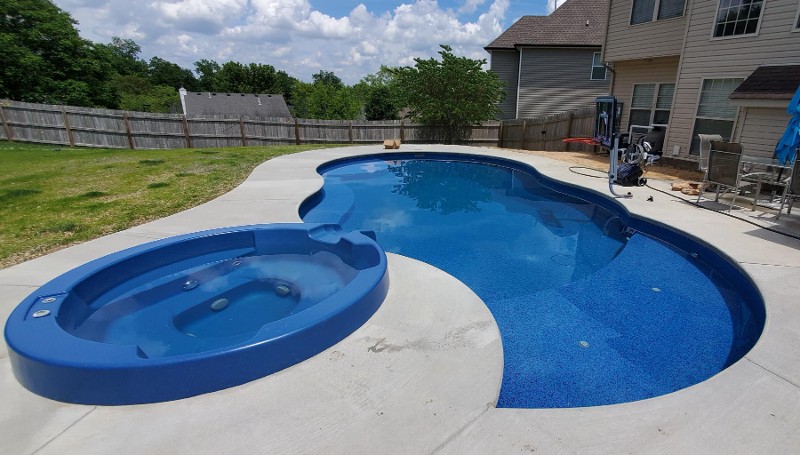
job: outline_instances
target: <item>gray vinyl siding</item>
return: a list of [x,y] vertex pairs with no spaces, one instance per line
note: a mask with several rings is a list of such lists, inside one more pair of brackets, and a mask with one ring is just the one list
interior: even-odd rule
[[510,51],[503,51],[493,50],[491,53],[491,70],[497,74],[501,81],[506,82],[506,97],[504,101],[497,106],[501,111],[499,118],[503,120],[516,118],[517,89],[519,69],[519,54],[516,50]]
[[[630,19],[633,0],[612,0],[610,6],[610,12],[604,52],[604,60],[609,61],[616,61],[665,56],[680,55],[683,44],[686,26],[686,15],[680,17],[643,23],[630,26]],[[691,0],[686,1],[691,4]]]
[[768,108],[744,107],[740,109],[739,120],[734,136],[734,140],[741,143],[745,154],[768,157],[772,157],[779,139],[785,130],[790,118],[785,109]]
[[[797,16],[798,0],[766,0],[758,34],[718,39],[713,39],[712,35],[718,0],[701,0],[690,3],[692,8],[685,47],[681,58],[680,75],[678,80],[669,133],[667,139],[668,146],[677,145],[681,147],[680,157],[689,157],[689,150],[700,89],[704,78],[747,78],[759,65],[790,64],[800,63],[800,33],[792,32],[793,22]],[[740,108],[734,130],[741,129],[738,123],[747,120],[742,114],[744,108]],[[781,127],[773,124],[764,134],[774,135]],[[779,134],[772,141],[762,138],[768,142],[777,142]]]
[[661,83],[676,83],[679,61],[679,57],[663,57],[658,58],[616,62],[614,66],[615,73],[614,78],[613,95],[623,102],[623,113],[621,125],[621,131],[628,130],[628,122],[630,114],[630,107],[634,84]]
[[592,61],[593,53],[601,50],[597,48],[521,48],[521,66],[519,86],[518,118],[526,118],[555,113],[592,106],[596,97],[609,94],[609,74],[605,80],[591,80]]

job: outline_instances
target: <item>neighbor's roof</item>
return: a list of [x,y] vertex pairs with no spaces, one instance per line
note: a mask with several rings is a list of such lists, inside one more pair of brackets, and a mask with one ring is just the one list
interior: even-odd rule
[[186,108],[186,115],[219,115],[253,117],[292,117],[282,95],[266,94],[225,93],[203,92],[188,92],[184,99]]
[[767,66],[760,66],[735,89],[730,95],[730,99],[768,99],[787,100],[792,98],[800,85],[800,65],[771,65]]
[[491,43],[484,48],[488,51],[498,49],[514,49],[518,46],[602,46],[606,27],[609,0],[568,0],[548,16],[523,16]]

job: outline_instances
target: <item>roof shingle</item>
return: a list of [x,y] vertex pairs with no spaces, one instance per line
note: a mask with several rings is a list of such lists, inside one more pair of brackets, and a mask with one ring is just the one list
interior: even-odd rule
[[800,65],[771,65],[769,66],[760,66],[731,93],[730,99],[767,99],[788,100],[792,98],[800,85]]
[[187,115],[222,115],[269,118],[275,118],[292,117],[282,95],[270,94],[219,93],[201,92],[188,92],[184,98]]
[[609,0],[568,0],[548,16],[523,16],[491,43],[485,47],[486,51],[497,49],[514,49],[519,46],[602,46],[606,27]]

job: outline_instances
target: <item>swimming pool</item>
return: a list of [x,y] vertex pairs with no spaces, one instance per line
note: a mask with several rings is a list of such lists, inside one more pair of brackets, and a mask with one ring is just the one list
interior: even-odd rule
[[385,254],[368,234],[342,231],[337,225],[298,223],[223,228],[164,239],[124,250],[84,264],[43,285],[17,306],[7,321],[5,332],[13,372],[22,385],[38,394],[61,401],[86,404],[134,404],[178,399],[242,384],[305,360],[343,339],[369,319],[381,305],[389,286]]
[[369,229],[376,232],[378,242],[388,251],[419,259],[441,268],[470,286],[484,301],[498,322],[504,346],[504,372],[498,407],[573,407],[620,403],[662,395],[701,382],[737,361],[754,345],[764,327],[763,301],[745,274],[717,252],[666,227],[629,216],[623,208],[604,197],[541,178],[534,169],[512,161],[451,154],[394,154],[332,162],[318,170],[325,177],[324,189],[304,202],[300,214],[305,221],[339,223],[346,229]]

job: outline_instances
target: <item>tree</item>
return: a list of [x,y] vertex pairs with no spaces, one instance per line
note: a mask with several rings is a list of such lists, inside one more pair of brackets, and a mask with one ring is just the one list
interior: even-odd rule
[[118,97],[110,84],[115,71],[103,49],[80,37],[75,26],[76,20],[48,0],[3,0],[0,4],[0,82],[0,96],[29,102],[64,103],[88,106],[116,107]]
[[297,81],[294,85],[294,89],[292,93],[293,106],[293,113],[294,117],[319,119],[342,120],[355,119],[360,117],[362,104],[353,88],[345,86],[333,72],[321,71],[312,76],[314,82],[310,84]]
[[197,87],[199,83],[190,70],[182,68],[176,64],[155,56],[148,62],[147,69],[149,83],[155,86],[159,85],[171,87],[177,92],[179,88],[183,87],[193,92]]
[[217,91],[217,87],[216,76],[220,69],[220,65],[216,62],[211,60],[202,59],[194,63],[195,71],[198,75],[198,82],[200,90],[212,92]]
[[114,35],[110,44],[97,44],[96,46],[100,52],[107,51],[106,58],[111,64],[119,76],[138,76],[145,77],[147,74],[148,67],[146,62],[138,57],[141,52],[141,47],[131,39],[123,39]]
[[486,60],[476,60],[453,55],[451,46],[441,45],[440,55],[441,61],[431,58],[426,60],[415,58],[415,66],[395,68],[390,70],[396,84],[401,105],[410,109],[409,116],[412,120],[427,125],[448,143],[460,142],[467,138],[470,126],[495,118],[498,112],[497,104],[503,100],[505,96],[503,83],[495,73],[483,70]]
[[399,109],[397,101],[397,90],[389,68],[383,65],[378,73],[366,76],[353,87],[364,107],[364,115],[367,120],[395,120],[399,118]]
[[180,99],[176,90],[172,87],[164,85],[154,85],[147,84],[142,88],[135,91],[121,92],[120,109],[135,111],[158,112],[166,113],[177,112],[181,112],[181,108]]
[[343,87],[344,85],[341,79],[332,72],[321,70],[317,73],[312,75],[313,83],[316,84],[323,84],[339,88]]
[[294,101],[293,112],[294,117],[335,120],[345,120],[359,118],[361,110],[361,105],[349,87],[338,88],[324,83],[312,84],[298,82],[292,95]]
[[205,59],[195,62],[195,70],[198,74],[198,89],[213,92],[259,93],[274,94],[282,94],[288,102],[296,80],[283,71],[277,71],[271,65],[252,63],[245,65],[238,62],[227,62],[220,66],[217,62]]

